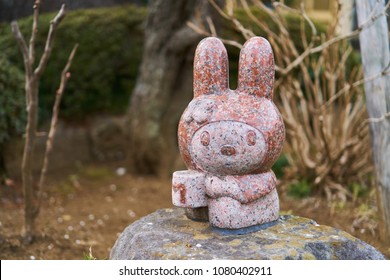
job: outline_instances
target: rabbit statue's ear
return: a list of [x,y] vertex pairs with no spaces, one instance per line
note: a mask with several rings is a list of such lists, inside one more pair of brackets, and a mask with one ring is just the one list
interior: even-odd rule
[[271,46],[267,40],[261,37],[253,37],[245,43],[240,53],[239,63],[238,86],[238,91],[243,92],[260,97],[265,97],[269,99],[273,99],[274,75],[274,61],[273,52]]
[[213,37],[209,37],[202,40],[197,47],[194,60],[194,79],[193,83],[194,89],[194,98],[205,94],[221,93],[228,89],[228,58],[226,49],[223,44],[219,39]]

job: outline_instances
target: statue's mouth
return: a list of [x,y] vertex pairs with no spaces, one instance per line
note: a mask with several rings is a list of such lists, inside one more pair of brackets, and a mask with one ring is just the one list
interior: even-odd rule
[[221,151],[220,151],[222,155],[227,156],[232,156],[236,154],[236,150],[233,146],[229,145],[224,145],[221,149]]

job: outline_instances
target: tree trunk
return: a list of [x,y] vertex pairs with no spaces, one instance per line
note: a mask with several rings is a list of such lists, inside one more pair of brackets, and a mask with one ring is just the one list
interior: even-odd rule
[[[366,82],[365,86],[366,100],[369,117],[374,119],[370,124],[371,139],[378,191],[378,203],[381,209],[384,226],[382,234],[386,241],[390,241],[390,141],[390,117],[385,117],[390,110],[390,75],[382,75],[380,78]],[[364,76],[366,79],[382,72],[389,65],[389,42],[387,22],[386,16],[384,15],[378,19],[368,28],[363,30],[360,34],[360,43],[364,72]],[[375,9],[375,14],[380,14],[384,9],[384,0],[379,1],[373,0],[356,0],[358,20],[360,25],[367,20]]]
[[149,9],[149,14],[146,25],[143,57],[137,82],[133,92],[128,112],[130,131],[130,164],[135,173],[167,175],[172,171],[174,162],[178,155],[177,140],[177,124],[181,115],[192,96],[192,65],[195,48],[201,37],[186,25],[186,21],[200,21],[210,14],[211,9],[207,0],[194,1],[176,0],[155,0],[150,2]]
[[27,94],[31,100],[28,101],[27,110],[27,114],[28,120],[26,128],[26,136],[22,164],[22,176],[25,205],[24,217],[25,219],[23,231],[23,235],[27,243],[31,242],[35,233],[35,220],[37,213],[36,202],[36,198],[34,194],[34,190],[32,168],[34,161],[34,153],[37,128],[38,102],[38,82],[33,78],[29,78],[26,82],[26,90],[31,92]]

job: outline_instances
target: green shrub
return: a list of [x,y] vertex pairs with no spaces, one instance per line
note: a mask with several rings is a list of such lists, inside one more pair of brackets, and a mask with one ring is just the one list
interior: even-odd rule
[[[56,90],[59,86],[60,74],[75,43],[80,44],[71,68],[72,76],[68,83],[61,106],[60,117],[73,120],[82,119],[93,113],[123,113],[126,109],[130,94],[134,86],[142,54],[143,30],[143,24],[146,14],[146,9],[129,5],[110,8],[105,8],[70,11],[57,30],[53,51],[45,72],[42,77],[40,84],[40,120],[47,120],[50,116]],[[3,25],[0,29],[0,49],[12,63],[17,64],[19,68],[23,70],[23,59],[11,32],[10,28]],[[49,27],[50,20],[54,17],[54,13],[40,15],[39,28],[37,39],[37,58],[40,57]],[[26,39],[30,37],[31,31],[32,17],[19,20],[20,28]]]
[[5,143],[13,136],[19,135],[23,133],[25,126],[26,117],[25,108],[24,80],[22,72],[18,68],[13,65],[4,57],[0,54],[0,185],[5,172],[5,163],[2,155]]
[[287,193],[289,196],[297,198],[304,198],[309,196],[311,192],[312,189],[308,182],[306,180],[302,180],[288,186]]
[[288,167],[288,161],[286,156],[284,155],[286,154],[281,154],[281,155],[277,160],[273,166],[272,169],[276,176],[276,177],[280,179],[283,178],[284,174],[284,169],[287,165]]
[[26,117],[25,110],[24,78],[22,73],[18,68],[13,65],[4,57],[0,55],[0,154],[3,145],[13,135],[21,134],[24,130]]
[[362,183],[359,183],[355,182],[351,184],[348,187],[349,192],[352,194],[352,200],[355,201],[359,198],[368,196],[370,192],[370,190],[368,186]]

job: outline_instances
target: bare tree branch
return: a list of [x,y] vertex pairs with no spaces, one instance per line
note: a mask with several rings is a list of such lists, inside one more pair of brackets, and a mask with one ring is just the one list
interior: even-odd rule
[[211,33],[213,37],[216,37],[217,35],[216,29],[214,24],[210,16],[207,16],[206,19],[207,22]]
[[256,36],[252,31],[244,27],[233,15],[229,15],[224,12],[215,1],[216,0],[209,0],[209,1],[218,12],[220,15],[229,20],[233,22],[235,26],[241,33],[245,38],[246,39]]
[[390,112],[387,113],[381,117],[379,118],[368,118],[365,123],[378,123],[384,121],[388,118],[390,118]]
[[38,66],[35,70],[34,73],[37,77],[41,76],[45,68],[49,58],[51,54],[54,36],[58,26],[65,16],[66,12],[65,11],[65,5],[63,4],[60,10],[53,20],[50,23],[50,28],[48,33],[46,42],[44,52],[41,58]]
[[46,146],[42,168],[38,185],[38,194],[37,196],[39,205],[41,203],[42,189],[44,185],[48,167],[49,157],[52,151],[53,147],[54,138],[57,126],[58,120],[59,108],[63,93],[65,89],[67,82],[71,76],[69,70],[79,44],[76,44],[73,49],[63,70],[61,76],[61,80],[59,88],[57,90],[56,95],[55,102],[53,106],[53,112],[48,137],[46,142]]
[[35,55],[35,41],[38,30],[38,22],[39,16],[40,0],[35,0],[33,8],[34,9],[33,22],[32,27],[32,31],[29,46],[29,62],[31,66],[31,69],[34,65]]
[[[189,21],[185,24],[193,30],[199,34],[206,36],[212,36],[212,34],[211,32],[204,29],[203,29],[197,25],[192,22]],[[222,38],[219,39],[224,43],[238,48],[241,49],[243,45],[233,40],[229,40]]]
[[324,107],[330,106],[333,102],[334,104],[335,100],[347,92],[354,88],[362,85],[366,83],[377,79],[383,76],[390,74],[390,62],[382,71],[370,77],[358,80],[351,84],[348,84],[341,89],[334,95],[325,103],[322,105],[320,109],[324,109]]
[[30,92],[27,88],[27,84],[30,82],[33,77],[33,73],[32,66],[29,59],[29,51],[25,40],[21,32],[18,24],[16,20],[11,23],[11,28],[18,45],[23,57],[25,72],[26,87],[25,89],[26,109],[28,112],[31,98],[30,96]]
[[12,31],[22,53],[24,60],[24,61],[28,61],[29,56],[28,55],[29,52],[28,49],[27,45],[23,36],[21,33],[19,26],[17,22],[18,21],[13,21],[11,24]]

